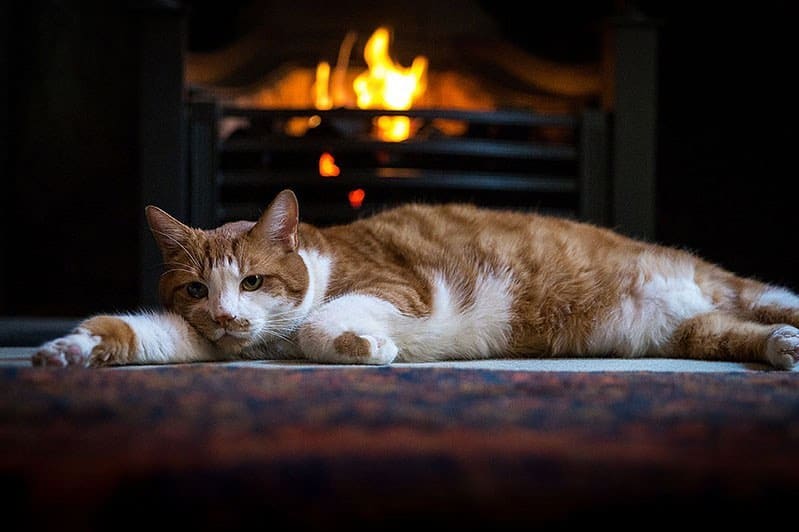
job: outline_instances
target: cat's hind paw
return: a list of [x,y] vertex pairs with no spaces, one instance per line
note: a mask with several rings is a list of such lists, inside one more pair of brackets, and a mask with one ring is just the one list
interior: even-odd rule
[[778,328],[773,331],[768,338],[766,349],[766,356],[769,363],[773,366],[779,369],[791,369],[799,360],[799,329],[787,325]]
[[335,339],[333,344],[335,349],[338,354],[348,358],[351,358],[353,362],[376,365],[382,365],[389,364],[396,358],[398,351],[396,344],[388,337],[373,335],[358,335],[350,330],[341,334]]
[[39,347],[31,358],[32,366],[55,366],[59,367],[72,366],[78,366],[85,367],[90,365],[92,358],[92,351],[100,342],[100,338],[83,332],[77,332],[48,342]]

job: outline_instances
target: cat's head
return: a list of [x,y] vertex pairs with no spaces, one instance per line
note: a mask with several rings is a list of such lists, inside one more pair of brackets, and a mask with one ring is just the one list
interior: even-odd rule
[[225,352],[234,353],[261,340],[286,336],[308,310],[304,304],[309,282],[307,267],[298,253],[298,207],[295,194],[285,189],[269,205],[257,222],[231,222],[210,231],[188,227],[157,207],[146,207],[147,221],[163,256],[165,270],[160,280],[159,291],[162,303],[166,308],[183,316],[195,329]]

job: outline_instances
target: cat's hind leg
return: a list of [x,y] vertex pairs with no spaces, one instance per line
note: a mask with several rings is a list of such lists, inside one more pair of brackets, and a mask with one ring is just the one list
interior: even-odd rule
[[361,294],[349,294],[328,302],[312,313],[298,331],[297,338],[300,349],[305,357],[318,362],[379,365],[391,363],[397,357],[398,349],[390,334],[392,322],[401,319],[401,314],[391,303],[373,296]]
[[799,328],[799,296],[791,291],[782,287],[768,286],[761,288],[760,284],[753,284],[749,290],[743,290],[741,294],[742,303],[745,308],[744,315],[756,321],[767,324],[786,324]]
[[799,359],[799,329],[791,325],[783,324],[766,324],[740,318],[732,314],[720,311],[713,311],[694,316],[682,322],[675,330],[671,337],[666,354],[672,356],[687,358],[765,363],[779,369],[791,369]]

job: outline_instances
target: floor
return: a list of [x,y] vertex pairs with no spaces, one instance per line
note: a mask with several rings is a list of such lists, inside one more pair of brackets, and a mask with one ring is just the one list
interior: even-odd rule
[[[771,371],[768,366],[759,364],[656,358],[632,359],[592,358],[580,358],[578,359],[511,359],[460,361],[449,361],[430,363],[417,363],[413,364],[401,363],[393,364],[398,367],[408,366],[419,367],[450,367],[462,369],[484,369],[520,371],[536,371],[597,372],[603,371],[664,372],[758,372]],[[30,356],[35,352],[35,347],[0,347],[0,367],[30,367]],[[242,361],[223,363],[225,364],[263,369],[278,369],[321,366],[320,365],[298,361]],[[124,369],[142,369],[149,366],[131,366]],[[799,371],[799,367],[794,367],[793,372]],[[348,367],[343,364],[336,367]]]

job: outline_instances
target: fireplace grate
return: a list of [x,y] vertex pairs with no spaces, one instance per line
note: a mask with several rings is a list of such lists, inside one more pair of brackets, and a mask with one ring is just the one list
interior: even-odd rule
[[[325,111],[310,109],[257,109],[236,107],[209,100],[189,102],[189,136],[190,218],[195,225],[211,227],[227,221],[256,218],[275,194],[286,187],[294,190],[300,200],[302,220],[320,225],[343,223],[407,201],[435,203],[461,201],[490,207],[538,211],[601,223],[608,220],[607,149],[607,121],[603,112],[589,108],[575,115],[546,115],[520,110],[482,111],[420,109],[403,111],[337,109]],[[406,140],[398,142],[376,140],[374,121],[383,116],[403,116],[411,119],[413,134]],[[320,176],[320,158],[325,154],[340,172],[335,176]]]

